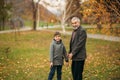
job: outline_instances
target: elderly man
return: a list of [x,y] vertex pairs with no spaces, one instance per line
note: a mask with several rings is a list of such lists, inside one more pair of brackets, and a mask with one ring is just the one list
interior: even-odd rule
[[70,43],[69,58],[72,59],[71,71],[72,71],[73,80],[82,80],[82,76],[84,65],[84,64],[86,57],[86,43],[87,35],[85,30],[81,27],[80,23],[80,19],[78,17],[74,17],[71,19],[72,27],[73,25],[73,30],[70,42]]

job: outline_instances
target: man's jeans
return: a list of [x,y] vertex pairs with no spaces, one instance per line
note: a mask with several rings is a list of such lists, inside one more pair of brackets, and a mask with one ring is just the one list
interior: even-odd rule
[[48,75],[48,80],[52,80],[54,76],[55,72],[56,69],[57,71],[57,80],[61,80],[62,70],[62,65],[57,65],[59,66],[53,66],[50,68],[49,77]]

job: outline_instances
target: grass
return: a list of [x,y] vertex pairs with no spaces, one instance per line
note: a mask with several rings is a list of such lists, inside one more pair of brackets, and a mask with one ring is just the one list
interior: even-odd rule
[[24,25],[27,26],[32,26],[33,24],[34,23],[30,20],[25,20]]
[[[19,32],[21,33],[16,35],[18,36],[15,38],[15,34],[13,33],[0,34],[0,80],[47,80],[48,75],[49,71],[49,46],[52,39],[54,33],[46,31],[28,31],[26,32]],[[120,46],[119,48],[120,44],[119,42],[113,42],[100,40],[94,39],[87,39],[87,46],[86,44],[87,50],[87,59],[85,64],[84,73],[84,80],[119,80],[120,78]],[[63,80],[71,80],[71,74],[70,65],[69,67],[63,66],[63,72],[62,76]],[[66,36],[62,36],[64,44],[65,44],[67,50],[67,52],[69,48],[69,44],[70,36],[69,35],[64,35]],[[56,80],[56,75],[55,75],[53,80]]]

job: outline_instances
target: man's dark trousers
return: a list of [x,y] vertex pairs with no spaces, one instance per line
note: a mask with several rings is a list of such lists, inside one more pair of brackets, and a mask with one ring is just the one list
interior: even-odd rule
[[73,80],[82,80],[82,75],[84,66],[84,62],[86,61],[82,60],[84,61],[72,61],[72,65],[71,70],[72,70]]

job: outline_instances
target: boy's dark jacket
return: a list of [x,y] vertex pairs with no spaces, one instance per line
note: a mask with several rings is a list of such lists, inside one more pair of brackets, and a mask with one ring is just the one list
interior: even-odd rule
[[63,43],[62,44],[62,40],[61,40],[58,42],[53,39],[51,44],[50,47],[50,62],[53,62],[53,65],[63,65],[64,59],[65,57],[65,61],[68,62],[68,59],[65,47]]
[[69,53],[72,53],[73,55],[72,60],[75,61],[85,60],[86,58],[86,46],[85,48],[86,44],[86,41],[87,35],[85,30],[80,26],[81,27],[77,27],[79,28],[75,30],[75,35],[73,41],[71,36],[70,44],[70,48]]

